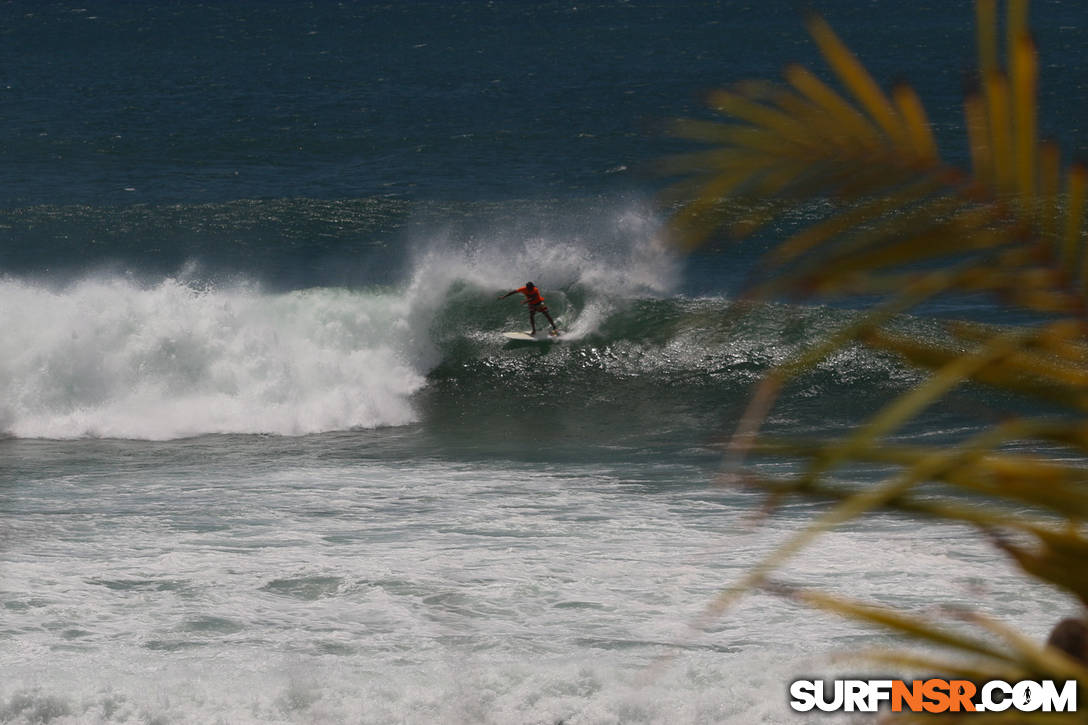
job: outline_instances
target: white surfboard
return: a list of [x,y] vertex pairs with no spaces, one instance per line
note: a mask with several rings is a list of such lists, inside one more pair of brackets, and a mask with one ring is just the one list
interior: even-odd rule
[[559,335],[551,335],[549,331],[539,331],[534,335],[527,331],[513,331],[503,332],[502,335],[508,339],[513,340],[527,342],[556,341],[559,339]]

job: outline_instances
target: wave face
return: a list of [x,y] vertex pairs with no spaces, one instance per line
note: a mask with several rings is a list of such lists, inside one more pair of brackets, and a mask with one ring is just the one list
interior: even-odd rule
[[[850,312],[768,305],[733,316],[727,292],[681,293],[680,286],[693,261],[679,259],[661,244],[657,216],[635,206],[570,217],[504,219],[473,230],[425,231],[400,246],[395,261],[373,275],[384,282],[365,287],[315,287],[282,291],[251,282],[212,282],[196,264],[167,278],[107,271],[65,283],[18,277],[0,278],[0,308],[19,312],[0,318],[0,432],[20,438],[98,437],[157,440],[225,433],[294,435],[419,423],[446,432],[461,430],[492,441],[533,438],[514,422],[527,413],[549,422],[548,428],[584,442],[588,436],[608,445],[629,430],[643,444],[658,431],[677,439],[729,427],[763,372],[845,321]],[[833,421],[822,401],[833,396],[844,421],[911,380],[909,373],[875,353],[849,348],[800,379],[779,419],[794,426],[826,429]],[[520,295],[501,300],[497,296],[533,278],[564,334],[553,344],[511,344],[498,333],[529,327]]]
[[[2,307],[25,312],[0,320],[0,333],[6,341],[0,361],[0,428],[11,436],[29,438],[107,437],[160,440],[214,433],[265,433],[287,435],[421,423],[455,427],[470,423],[474,436],[494,427],[497,436],[519,415],[543,416],[560,427],[612,437],[626,430],[698,429],[737,412],[761,373],[832,323],[826,310],[789,311],[771,306],[737,321],[727,316],[728,302],[720,298],[649,297],[644,287],[632,298],[610,291],[595,273],[564,285],[546,284],[547,301],[565,333],[557,343],[509,344],[498,332],[526,327],[525,309],[512,298],[496,301],[495,269],[444,264],[441,273],[426,260],[408,287],[357,291],[324,288],[273,294],[251,287],[216,288],[170,278],[150,286],[115,277],[84,280],[59,290],[13,279],[0,282]],[[830,395],[842,404],[858,404],[904,382],[902,369],[870,353],[848,349],[801,379],[790,410],[798,416]],[[826,428],[830,418],[815,408],[810,415]]]
[[[15,437],[53,438],[96,437],[167,439],[211,433],[264,433],[295,435],[344,429],[402,425],[419,419],[413,400],[457,339],[503,329],[520,310],[514,298],[498,303],[495,293],[523,284],[524,269],[539,270],[538,283],[549,292],[549,303],[578,321],[568,327],[572,338],[588,333],[606,318],[613,297],[664,293],[675,278],[675,262],[654,242],[655,227],[648,218],[630,213],[614,223],[627,241],[598,248],[576,242],[528,236],[513,246],[501,235],[469,244],[435,236],[417,248],[406,282],[359,290],[326,287],[275,293],[248,284],[212,285],[179,275],[147,284],[115,273],[86,278],[58,287],[10,277],[0,279],[0,309],[20,311],[0,319],[0,335],[6,342],[0,355],[0,429]],[[568,302],[567,292],[580,298],[576,312]]]

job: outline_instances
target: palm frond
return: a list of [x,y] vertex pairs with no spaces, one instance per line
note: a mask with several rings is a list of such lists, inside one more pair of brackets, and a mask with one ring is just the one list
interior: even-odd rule
[[[760,587],[982,659],[974,671],[1073,676],[1088,685],[1084,668],[984,618],[973,619],[1000,640],[1000,645],[981,644],[900,613],[769,582],[773,570],[828,529],[878,508],[972,525],[1030,575],[1088,601],[1088,466],[1088,267],[1084,223],[1088,167],[1075,163],[1064,169],[1057,144],[1037,137],[1038,54],[1027,28],[1027,0],[1008,0],[1004,24],[1005,65],[1000,64],[997,2],[977,0],[978,81],[965,93],[964,112],[970,168],[961,170],[943,160],[922,102],[910,85],[897,84],[887,94],[821,16],[810,14],[804,22],[836,84],[797,64],[786,67],[784,83],[748,82],[709,95],[709,103],[725,122],[681,121],[671,127],[675,135],[713,148],[669,159],[662,168],[671,175],[685,176],[687,200],[673,222],[676,243],[689,250],[718,234],[748,235],[789,209],[827,208],[825,216],[787,236],[766,256],[746,294],[748,302],[786,296],[848,297],[879,295],[885,299],[768,373],[754,394],[730,445],[729,481],[759,486],[776,502],[795,495],[829,502],[831,509],[766,557],[707,609],[715,617],[747,590]],[[891,399],[842,438],[813,441],[776,440],[759,435],[762,421],[790,381],[847,345],[865,346],[927,373],[920,383]],[[973,433],[941,447],[919,448],[895,442],[895,435],[952,393],[972,386],[992,387],[1018,402],[981,420]],[[982,293],[1021,312],[1019,324],[999,326],[952,322],[924,338],[896,328],[898,318],[922,303],[949,292]],[[751,453],[789,457],[803,464],[793,478],[771,478],[744,464]],[[882,482],[848,487],[835,475],[846,466],[877,461],[893,471]],[[1054,451],[1050,458],[1019,452],[1034,445]],[[970,722],[999,722],[1003,716],[990,715]]]

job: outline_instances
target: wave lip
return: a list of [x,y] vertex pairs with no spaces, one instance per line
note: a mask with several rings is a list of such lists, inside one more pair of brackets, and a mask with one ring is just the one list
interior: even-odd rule
[[202,288],[169,278],[147,288],[123,278],[85,280],[58,291],[16,280],[0,280],[0,307],[20,312],[0,319],[0,336],[8,342],[0,353],[0,427],[11,436],[34,438],[106,437],[162,440],[211,433],[264,433],[296,435],[342,429],[407,424],[415,419],[409,399],[426,381],[404,347],[411,330],[406,329],[404,301],[389,293],[320,289],[273,295],[250,288]]

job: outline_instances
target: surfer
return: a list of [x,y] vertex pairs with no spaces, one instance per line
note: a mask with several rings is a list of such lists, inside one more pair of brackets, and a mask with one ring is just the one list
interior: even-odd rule
[[531,328],[531,334],[535,335],[536,331],[535,318],[536,313],[539,312],[545,316],[551,325],[552,329],[551,333],[553,336],[559,334],[558,328],[549,313],[548,308],[544,305],[544,301],[538,289],[531,280],[525,286],[501,295],[498,299],[504,299],[517,293],[522,293],[526,298],[523,303],[528,305]]

